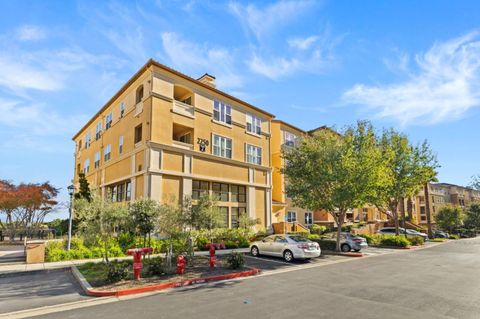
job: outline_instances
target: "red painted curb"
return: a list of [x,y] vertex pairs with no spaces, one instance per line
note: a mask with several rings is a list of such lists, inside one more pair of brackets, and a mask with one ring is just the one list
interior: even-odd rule
[[250,270],[241,272],[227,274],[204,278],[198,278],[186,280],[178,282],[168,282],[149,286],[134,288],[112,291],[104,291],[92,289],[87,289],[87,294],[91,296],[101,297],[110,296],[122,296],[160,290],[188,286],[196,284],[205,283],[230,279],[252,276],[257,274],[261,271],[255,267]]

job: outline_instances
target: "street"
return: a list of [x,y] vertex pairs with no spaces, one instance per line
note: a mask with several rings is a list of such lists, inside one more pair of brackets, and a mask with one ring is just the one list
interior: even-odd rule
[[426,249],[397,252],[365,258],[354,258],[344,262],[257,277],[246,280],[225,282],[156,294],[134,299],[127,299],[116,302],[50,314],[39,318],[240,318],[421,318],[480,318],[480,239],[469,240],[454,241]]

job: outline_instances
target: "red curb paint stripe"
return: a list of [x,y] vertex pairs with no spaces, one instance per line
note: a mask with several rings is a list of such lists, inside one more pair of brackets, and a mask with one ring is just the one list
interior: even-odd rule
[[186,280],[178,282],[168,282],[149,286],[134,288],[112,291],[104,291],[92,289],[89,289],[87,294],[91,296],[101,297],[110,296],[122,296],[141,293],[162,290],[187,286],[198,284],[238,278],[252,276],[258,274],[261,270],[254,268],[247,271],[227,274],[204,278],[198,278]]

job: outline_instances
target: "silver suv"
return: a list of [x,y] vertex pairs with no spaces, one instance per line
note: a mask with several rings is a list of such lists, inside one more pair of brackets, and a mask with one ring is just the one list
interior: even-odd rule
[[[399,233],[403,235],[404,235],[405,233],[407,238],[411,238],[417,236],[421,237],[425,240],[428,240],[428,236],[427,234],[416,231],[416,230],[409,229],[405,229],[401,227],[399,229]],[[380,229],[376,232],[379,234],[386,235],[394,235],[396,234],[395,227],[385,227]]]

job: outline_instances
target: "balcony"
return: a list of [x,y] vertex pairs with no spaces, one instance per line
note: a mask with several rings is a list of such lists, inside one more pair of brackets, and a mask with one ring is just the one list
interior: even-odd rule
[[177,100],[174,100],[173,103],[173,112],[174,112],[178,114],[193,118],[194,118],[195,111],[194,110],[194,106],[193,106]]
[[185,126],[174,123],[173,125],[172,140],[172,144],[177,147],[193,150],[193,147],[194,129]]

